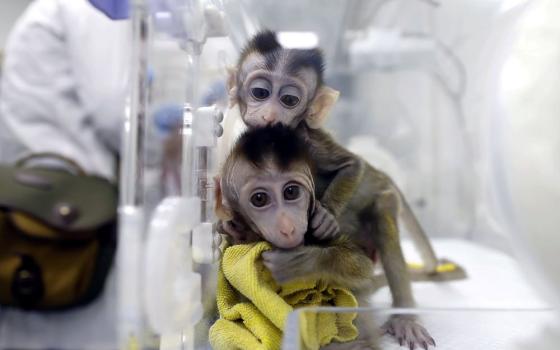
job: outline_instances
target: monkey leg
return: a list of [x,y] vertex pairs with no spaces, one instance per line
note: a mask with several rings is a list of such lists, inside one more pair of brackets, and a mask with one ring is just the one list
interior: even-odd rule
[[[377,197],[371,209],[373,213],[369,218],[373,219],[372,226],[374,230],[374,240],[379,252],[381,260],[393,299],[393,307],[402,308],[414,307],[415,303],[412,292],[409,273],[401,247],[397,223],[397,215],[399,207],[399,201],[398,192],[392,191],[385,191]],[[436,345],[424,327],[418,323],[416,316],[412,315],[393,315],[382,327],[386,332],[396,338],[400,345],[406,344],[411,350],[421,346],[425,349],[430,345]]]

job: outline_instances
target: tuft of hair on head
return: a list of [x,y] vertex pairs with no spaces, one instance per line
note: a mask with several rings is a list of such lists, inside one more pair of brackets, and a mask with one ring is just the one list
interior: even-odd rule
[[239,61],[241,64],[247,56],[252,52],[257,52],[264,55],[275,52],[283,48],[278,41],[275,32],[266,29],[260,31],[252,37],[242,50]]
[[310,160],[309,147],[304,139],[293,129],[280,124],[262,127],[248,130],[240,136],[235,148],[235,154],[241,154],[251,163],[258,168],[263,168],[267,160],[272,158],[278,165],[281,170],[287,170],[294,163],[302,161],[311,164]]
[[[273,57],[271,61],[273,62],[277,61],[280,50],[285,50],[288,54],[288,73],[295,74],[300,69],[304,67],[313,69],[317,73],[318,85],[322,85],[325,65],[322,51],[318,48],[308,49],[286,49],[280,44],[274,31],[266,29],[260,31],[252,37],[242,50],[238,63],[238,67],[243,63],[247,56],[253,52],[256,52],[264,56]],[[267,67],[271,69],[274,67]]]

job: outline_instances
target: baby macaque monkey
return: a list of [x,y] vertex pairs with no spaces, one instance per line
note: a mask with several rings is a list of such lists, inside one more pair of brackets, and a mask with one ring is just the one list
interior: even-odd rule
[[[282,283],[301,278],[321,279],[330,284],[348,288],[354,293],[360,306],[368,306],[368,297],[372,290],[373,262],[344,233],[319,245],[304,244],[308,238],[310,222],[308,220],[318,208],[315,201],[313,176],[306,144],[292,129],[278,125],[248,131],[239,140],[223,166],[216,188],[216,214],[222,220],[230,220],[234,217],[243,222],[245,231],[239,233],[237,239],[244,242],[265,240],[277,248],[263,253],[263,262],[278,283]],[[360,334],[356,340],[346,343],[331,342],[325,349],[377,349],[377,329],[367,313],[361,313],[355,321]]]
[[[379,255],[392,294],[394,307],[414,307],[415,303],[412,293],[409,274],[400,243],[397,221],[399,214],[408,228],[429,272],[435,271],[437,260],[429,241],[399,190],[389,176],[376,169],[334,141],[332,137],[320,128],[338,97],[338,92],[323,84],[323,57],[319,49],[286,49],[281,46],[273,32],[265,31],[253,37],[242,52],[236,68],[231,70],[228,82],[231,106],[238,105],[242,119],[249,128],[260,128],[268,125],[281,124],[292,128],[306,141],[311,157],[317,202],[313,207],[326,209],[312,218],[311,227],[312,235],[319,238],[336,237],[336,232],[344,232],[356,246],[374,261]],[[420,345],[426,349],[435,343],[415,317],[408,315],[397,315],[390,318],[384,326],[387,332],[412,349]],[[224,223],[224,230],[233,237],[243,230],[239,227],[243,220],[233,219]],[[339,227],[332,227],[333,215]]]

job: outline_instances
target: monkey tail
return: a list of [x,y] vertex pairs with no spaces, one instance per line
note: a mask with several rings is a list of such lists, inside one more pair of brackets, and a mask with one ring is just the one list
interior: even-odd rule
[[406,199],[403,194],[397,186],[393,185],[397,192],[400,200],[401,206],[400,205],[399,215],[407,229],[412,239],[414,244],[422,259],[426,273],[437,273],[438,261],[436,255],[431,243],[422,227],[418,221]]

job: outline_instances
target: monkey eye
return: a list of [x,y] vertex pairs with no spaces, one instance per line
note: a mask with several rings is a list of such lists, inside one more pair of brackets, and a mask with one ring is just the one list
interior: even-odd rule
[[284,194],[283,192],[284,199],[289,200],[294,200],[300,197],[300,186],[296,185],[290,185],[284,189]]
[[255,87],[251,89],[251,93],[254,98],[258,100],[263,100],[269,97],[270,95],[270,93],[268,89],[257,87]]
[[281,98],[280,99],[282,103],[288,107],[292,107],[296,106],[299,102],[300,101],[298,97],[293,95],[289,95],[288,94],[281,96]]
[[270,201],[269,196],[264,192],[258,192],[254,194],[253,194],[250,199],[251,204],[256,207],[259,208],[266,206]]

